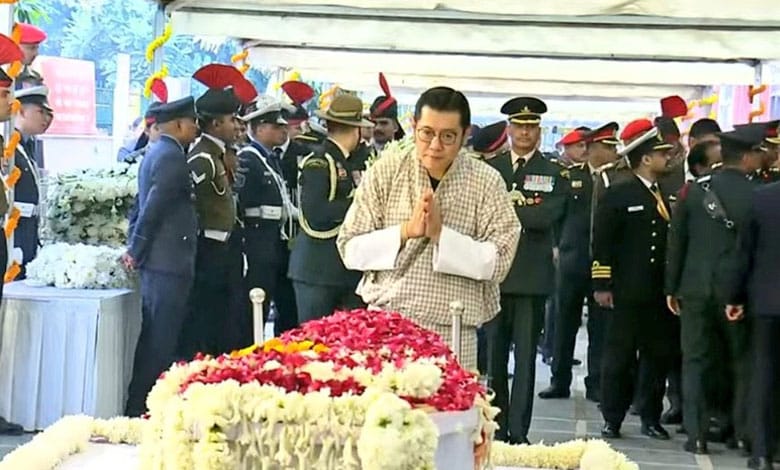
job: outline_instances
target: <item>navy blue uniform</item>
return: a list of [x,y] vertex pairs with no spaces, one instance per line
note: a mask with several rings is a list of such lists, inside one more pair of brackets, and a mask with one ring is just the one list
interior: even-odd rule
[[323,144],[322,150],[304,160],[299,181],[301,200],[299,219],[301,231],[294,241],[290,260],[289,275],[294,282],[299,318],[302,322],[330,315],[336,308],[357,308],[363,303],[354,292],[363,273],[346,269],[336,248],[336,237],[350,205],[361,174],[365,169],[365,159],[348,159],[334,142],[328,138]]
[[752,326],[753,357],[751,409],[753,413],[753,457],[771,459],[778,434],[775,419],[775,397],[778,384],[780,357],[780,293],[776,287],[780,276],[780,221],[777,210],[780,205],[780,183],[771,183],[753,192],[752,208],[739,235],[738,265],[728,288],[729,304],[745,305],[747,314]]
[[21,176],[14,188],[14,205],[21,210],[21,216],[14,234],[14,246],[22,250],[22,272],[17,279],[25,279],[25,266],[35,258],[40,243],[39,238],[39,223],[40,219],[39,208],[40,197],[39,190],[39,168],[35,160],[34,147],[30,144],[35,141],[28,138],[25,142],[21,142],[17,147],[15,155],[15,165],[21,170]]
[[194,188],[189,173],[184,149],[174,138],[165,135],[151,146],[139,169],[138,213],[129,245],[129,252],[140,269],[143,320],[141,333],[137,344],[132,378],[126,412],[130,416],[137,416],[145,412],[145,399],[160,374],[167,369],[175,359],[178,336],[188,312],[188,302],[193,281],[196,249],[197,223]]
[[258,287],[265,291],[264,316],[266,320],[272,299],[278,315],[274,324],[276,335],[297,326],[297,311],[292,283],[287,276],[289,261],[289,240],[290,196],[285,180],[285,173],[280,156],[275,152],[268,151],[255,141],[239,152],[240,178],[236,185],[243,213],[244,225],[244,245],[248,266],[246,277],[246,286],[250,289]]
[[[664,270],[668,222],[660,212],[657,200],[649,188],[635,175],[610,186],[598,205],[594,227],[592,277],[593,291],[612,291],[615,310],[606,313],[604,350],[601,385],[601,410],[606,422],[619,429],[632,400],[632,370],[635,365],[638,350],[641,358],[638,387],[643,391],[640,414],[644,425],[654,426],[659,424],[664,392],[664,381],[676,348],[672,343],[678,343],[675,333],[676,317],[666,308],[664,292]],[[670,210],[667,197],[662,195],[667,217]]]

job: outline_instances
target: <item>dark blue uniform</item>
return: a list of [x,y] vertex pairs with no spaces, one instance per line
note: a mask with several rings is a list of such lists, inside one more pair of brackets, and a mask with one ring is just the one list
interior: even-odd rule
[[[653,427],[659,425],[664,391],[664,380],[676,348],[668,341],[678,342],[675,332],[676,318],[666,307],[664,292],[664,268],[668,222],[659,211],[658,202],[649,188],[636,175],[611,185],[598,205],[594,227],[592,278],[594,292],[611,291],[614,299],[614,310],[606,314],[604,353],[602,360],[601,409],[605,421],[615,429],[619,430],[633,397],[632,374],[638,351],[641,359],[638,387],[643,391],[640,414],[644,425]],[[667,217],[669,212],[668,197],[663,196]]]
[[21,216],[14,234],[14,246],[22,250],[22,271],[18,279],[25,279],[25,265],[35,258],[39,244],[39,223],[40,219],[39,208],[40,197],[39,190],[39,169],[34,157],[34,148],[30,144],[35,140],[27,139],[16,147],[15,164],[21,171],[21,176],[14,188],[14,205],[21,210]]
[[304,160],[299,181],[301,200],[299,219],[301,231],[295,239],[290,259],[289,274],[294,283],[299,320],[303,322],[329,315],[337,308],[358,308],[363,303],[354,292],[363,273],[346,269],[336,248],[336,237],[352,200],[360,176],[365,169],[365,159],[348,159],[330,138],[323,143],[322,150]]
[[591,354],[591,343],[597,350],[601,343],[600,311],[593,300],[590,276],[590,256],[591,208],[595,174],[585,162],[569,167],[570,179],[564,218],[560,233],[559,250],[558,312],[556,319],[554,348],[552,365],[551,392],[556,392],[554,396],[569,396],[572,379],[572,362],[577,332],[581,324],[583,299],[588,298],[588,320],[589,352],[588,356],[589,372],[586,385],[589,398],[598,399],[600,367],[600,354],[596,353]]
[[159,375],[174,362],[178,337],[188,313],[188,302],[193,281],[196,249],[197,223],[194,188],[189,172],[184,148],[172,137],[165,135],[151,146],[139,169],[138,214],[129,245],[129,252],[140,269],[143,320],[141,333],[137,344],[132,378],[126,412],[130,417],[144,413],[146,397]]
[[748,318],[752,325],[753,363],[752,395],[750,399],[753,422],[753,458],[764,458],[771,462],[778,433],[775,421],[775,402],[778,383],[780,356],[780,293],[776,287],[780,276],[780,220],[777,209],[780,205],[780,183],[773,183],[760,188],[753,193],[751,210],[739,235],[738,265],[728,290],[729,305],[745,305]]
[[269,151],[255,141],[239,152],[240,181],[236,183],[244,221],[244,245],[248,266],[246,277],[246,286],[250,289],[259,287],[265,290],[264,315],[267,319],[271,300],[275,304],[278,316],[275,322],[275,335],[297,326],[297,311],[292,283],[287,276],[289,261],[289,226],[288,220],[291,216],[290,196],[285,180],[285,172],[278,152]]

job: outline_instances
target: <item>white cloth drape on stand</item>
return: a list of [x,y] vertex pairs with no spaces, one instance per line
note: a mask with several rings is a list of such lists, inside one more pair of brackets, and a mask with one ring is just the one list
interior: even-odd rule
[[122,414],[131,371],[135,346],[141,327],[140,299],[136,292],[128,290],[86,290],[28,286],[21,281],[6,285],[0,323],[0,415],[23,426],[27,431],[44,429],[65,415],[80,414],[106,418]]

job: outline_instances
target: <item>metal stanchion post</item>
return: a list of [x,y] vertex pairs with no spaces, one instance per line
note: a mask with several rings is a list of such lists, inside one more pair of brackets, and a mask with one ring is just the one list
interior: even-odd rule
[[449,311],[452,321],[452,327],[451,346],[455,356],[459,359],[461,358],[462,344],[462,319],[465,308],[462,302],[458,301],[450,302]]
[[264,340],[263,302],[264,302],[266,295],[265,291],[260,288],[255,288],[250,291],[250,297],[253,307],[253,334],[254,342],[257,346],[263,344]]

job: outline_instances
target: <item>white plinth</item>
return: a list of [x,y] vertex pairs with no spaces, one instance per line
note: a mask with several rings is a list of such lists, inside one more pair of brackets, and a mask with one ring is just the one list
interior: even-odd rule
[[28,431],[44,429],[65,415],[78,414],[107,418],[122,414],[131,373],[134,351],[141,325],[140,298],[136,292],[128,290],[95,290],[59,289],[52,287],[30,287],[20,281],[5,286],[3,305],[0,311],[0,415],[23,426]]

